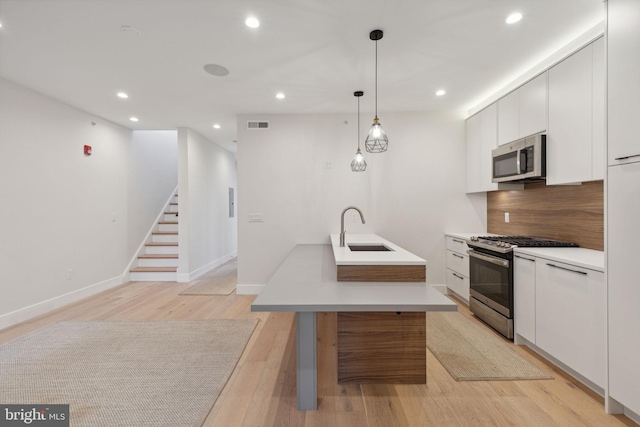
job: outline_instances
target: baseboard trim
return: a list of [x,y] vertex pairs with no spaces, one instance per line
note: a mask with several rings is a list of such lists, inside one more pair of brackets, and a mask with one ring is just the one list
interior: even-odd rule
[[236,289],[236,294],[241,295],[258,295],[265,286],[265,284],[237,284]]
[[237,256],[237,251],[233,251],[235,252],[230,253],[194,271],[186,274],[183,274],[178,271],[177,280],[180,283],[186,283],[192,281],[225,263]]
[[117,276],[110,279],[79,289],[75,291],[52,298],[14,311],[0,316],[0,330],[4,329],[30,319],[91,296],[120,285],[124,283],[123,276]]

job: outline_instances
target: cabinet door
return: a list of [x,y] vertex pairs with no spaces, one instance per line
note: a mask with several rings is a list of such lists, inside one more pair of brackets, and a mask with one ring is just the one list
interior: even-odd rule
[[520,134],[519,131],[519,91],[517,90],[498,100],[498,145],[503,145],[507,143],[512,142],[518,139]]
[[497,118],[498,105],[495,103],[485,108],[481,113],[481,126],[480,130],[481,134],[481,146],[478,160],[480,164],[480,178],[482,185],[483,191],[492,191],[498,189],[498,184],[492,182],[492,150],[497,148]]
[[603,180],[607,163],[606,162],[605,117],[605,111],[606,107],[605,102],[605,62],[604,37],[595,41],[592,46],[593,51],[592,72],[592,180]]
[[535,285],[535,271],[536,261],[533,257],[521,255],[515,255],[514,260],[514,325],[515,333],[534,344],[536,343],[535,306],[536,300]]
[[491,152],[497,145],[497,105],[494,103],[475,115],[466,120],[466,126],[467,170],[467,193],[492,191],[498,189],[498,184],[492,183],[492,163]]
[[640,214],[640,163],[633,163],[608,168],[607,186],[608,195],[607,214],[608,221],[607,248],[608,299],[609,383],[609,395],[636,413],[640,414],[640,365],[638,361],[640,353],[640,285],[638,278],[638,260],[640,260],[640,229],[637,224]]
[[[640,138],[638,138],[636,122],[640,116],[640,59],[640,2],[636,0],[613,0],[608,2],[607,32],[608,114],[608,164],[613,165],[631,161],[640,161]],[[627,159],[621,159],[629,156],[638,156]]]
[[536,345],[569,367],[601,387],[605,387],[606,364],[605,307],[606,296],[603,273],[536,257]]
[[466,120],[466,146],[467,162],[466,167],[467,179],[466,192],[469,193],[479,192],[483,191],[481,185],[481,165],[480,161],[481,143],[481,119],[480,112]]
[[547,141],[547,184],[562,184],[588,181],[592,179],[592,70],[592,46],[590,45],[577,52],[549,70],[549,109]]
[[519,96],[519,137],[523,138],[528,136],[546,131],[547,127],[547,71],[530,81],[518,89],[520,93]]

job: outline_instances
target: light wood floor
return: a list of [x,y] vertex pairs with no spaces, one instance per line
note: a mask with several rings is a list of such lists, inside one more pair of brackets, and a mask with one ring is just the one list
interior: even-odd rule
[[[513,346],[520,354],[552,375],[555,380],[455,382],[430,352],[427,359],[427,385],[336,385],[335,313],[318,314],[318,368],[319,406],[317,411],[296,411],[294,317],[291,313],[252,313],[249,308],[254,296],[178,296],[187,284],[155,282],[138,282],[127,284],[0,332],[0,345],[58,321],[81,321],[104,320],[111,321],[233,318],[259,318],[260,322],[227,385],[205,421],[204,426],[343,426],[347,427],[374,426],[388,427],[397,426],[563,426],[638,426],[625,417],[608,415],[603,411],[603,400],[525,348]],[[459,311],[472,318],[466,307],[461,305]]]

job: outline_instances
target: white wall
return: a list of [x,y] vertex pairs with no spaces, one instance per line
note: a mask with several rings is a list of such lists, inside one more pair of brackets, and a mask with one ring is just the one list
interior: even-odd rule
[[178,128],[179,183],[180,214],[179,235],[180,255],[178,275],[178,281],[187,282],[225,262],[237,254],[237,213],[231,219],[229,215],[228,192],[231,187],[237,192],[237,170],[235,158],[232,153],[209,141],[190,129]]
[[[141,197],[146,191],[139,191],[138,185],[143,178],[130,173],[145,156],[143,146],[132,147],[132,131],[0,78],[0,237],[0,329],[10,325],[121,283],[124,271],[133,254],[134,242],[129,242],[128,235],[130,224],[143,224],[146,232],[158,213],[141,212],[142,199],[129,206],[134,195]],[[92,156],[83,156],[84,144],[93,146]],[[162,176],[164,172],[158,170],[156,177]],[[69,280],[67,270],[73,270]]]
[[[466,173],[465,129],[462,115],[457,113],[384,113],[381,121],[390,139],[387,153],[371,154],[364,152],[368,167],[365,173],[351,173],[350,162],[355,154],[357,143],[355,114],[315,115],[241,115],[238,119],[238,163],[239,199],[238,203],[239,291],[255,291],[266,282],[293,247],[300,243],[329,243],[329,233],[339,233],[341,212],[348,205],[361,207],[366,220],[366,225],[351,221],[351,213],[347,214],[346,233],[373,232],[428,260],[427,283],[445,283],[444,231],[484,231],[486,227],[486,199],[484,195],[465,195]],[[269,120],[271,130],[246,130],[246,120]],[[264,223],[248,223],[248,213],[263,213]],[[361,118],[361,141],[365,138],[369,123],[363,114]],[[325,168],[325,162],[332,162],[333,168]]]

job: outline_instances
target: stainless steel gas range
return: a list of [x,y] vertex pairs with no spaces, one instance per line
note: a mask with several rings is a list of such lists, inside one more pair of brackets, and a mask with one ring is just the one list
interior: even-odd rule
[[472,249],[468,249],[470,273],[470,309],[476,316],[495,329],[507,338],[513,339],[513,247],[578,247],[575,243],[524,236],[473,236],[466,244]]

